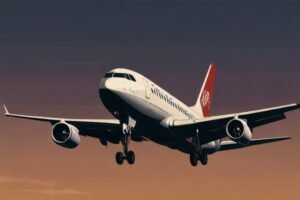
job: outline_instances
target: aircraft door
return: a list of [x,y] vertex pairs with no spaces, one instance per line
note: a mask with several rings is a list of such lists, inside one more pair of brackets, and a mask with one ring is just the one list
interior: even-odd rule
[[145,91],[145,97],[148,99],[152,98],[151,97],[151,92],[150,85],[148,81],[149,80],[144,79]]

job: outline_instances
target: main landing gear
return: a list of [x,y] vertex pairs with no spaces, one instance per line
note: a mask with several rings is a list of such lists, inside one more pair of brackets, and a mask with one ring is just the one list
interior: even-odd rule
[[131,138],[131,127],[125,124],[123,124],[123,136],[121,141],[123,148],[123,152],[117,152],[115,157],[117,164],[122,165],[124,161],[125,158],[130,165],[134,164],[135,160],[135,155],[133,151],[129,151],[128,148],[129,143]]
[[200,161],[202,165],[207,165],[208,163],[208,155],[201,150],[201,147],[199,135],[199,131],[197,130],[196,129],[196,134],[193,139],[193,143],[195,147],[195,152],[191,153],[190,156],[190,161],[191,165],[195,167],[196,166],[198,165],[198,161]]
[[190,154],[190,162],[192,166],[196,166],[198,165],[198,161],[200,161],[202,165],[207,165],[208,163],[208,156],[207,154],[203,154],[193,153],[194,154]]

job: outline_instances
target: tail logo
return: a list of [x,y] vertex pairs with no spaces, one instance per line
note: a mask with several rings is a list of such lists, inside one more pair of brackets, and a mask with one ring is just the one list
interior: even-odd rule
[[198,112],[199,112],[203,114],[203,118],[204,117],[210,116],[209,115],[212,99],[212,97],[214,89],[214,84],[216,72],[216,68],[214,64],[211,64],[207,73],[199,95],[196,104]]
[[200,101],[201,101],[201,104],[203,108],[209,107],[208,108],[210,107],[210,92],[206,90],[205,91],[204,89],[203,94]]

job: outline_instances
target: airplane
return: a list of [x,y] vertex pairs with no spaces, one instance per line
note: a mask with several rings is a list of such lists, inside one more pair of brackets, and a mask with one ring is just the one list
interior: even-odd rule
[[210,64],[209,68],[197,99],[195,105],[189,106],[185,104],[153,82],[144,76],[132,70],[121,68],[113,69],[105,74],[100,83],[98,90],[100,98],[107,109],[116,119],[76,119],[60,118],[15,114],[10,113],[4,104],[5,114],[8,117],[12,117],[47,122],[52,125],[52,139],[56,144],[65,148],[76,148],[80,143],[80,136],[87,136],[99,139],[101,144],[106,146],[108,143],[117,144],[121,143],[124,150],[116,153],[115,158],[117,164],[122,165],[125,159],[131,165],[135,163],[135,153],[128,148],[131,141],[138,142],[151,141],[160,145],[179,151],[188,155],[191,166],[197,166],[199,162],[203,165],[207,165],[208,161],[208,156],[220,151],[224,151],[238,149],[263,144],[291,139],[290,137],[280,137],[253,139],[252,134],[254,128],[274,122],[285,119],[285,113],[300,108],[300,104],[297,103],[245,112],[214,116],[209,115],[210,111],[216,73],[216,68],[215,64]]

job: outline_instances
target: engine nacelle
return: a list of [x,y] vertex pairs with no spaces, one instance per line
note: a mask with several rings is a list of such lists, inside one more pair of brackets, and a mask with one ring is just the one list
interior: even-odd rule
[[250,142],[252,137],[252,133],[248,125],[245,120],[239,119],[233,119],[227,124],[226,129],[227,136],[232,140],[242,145],[248,145]]
[[79,130],[75,127],[74,126],[64,122],[59,122],[53,126],[52,133],[52,140],[57,144],[63,147],[68,148],[73,148],[77,147],[80,143],[80,141]]
[[221,147],[220,140],[215,140],[217,141],[213,141],[208,143],[201,146],[201,150],[207,154],[212,154],[220,150],[220,145]]

